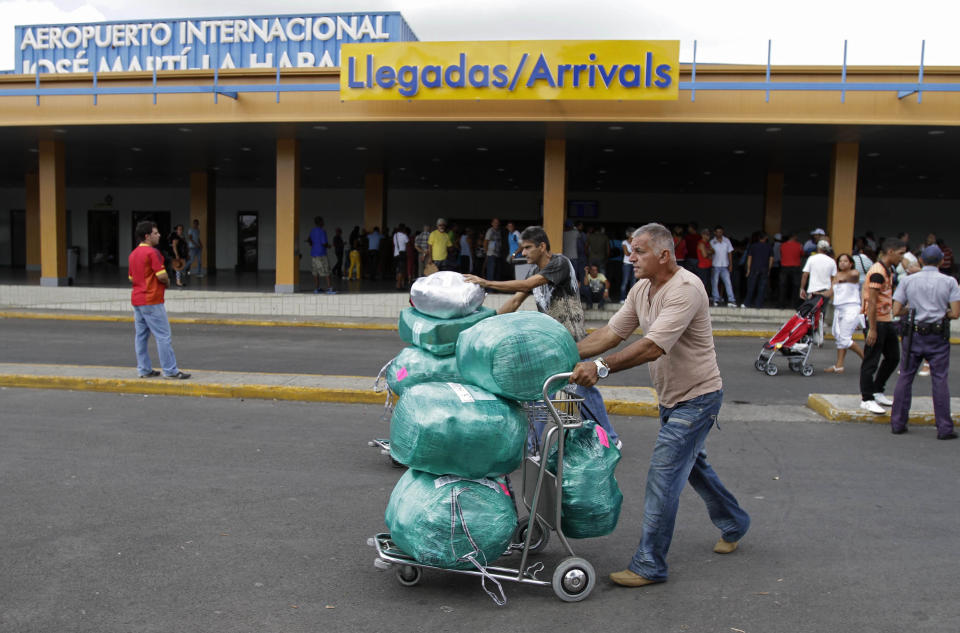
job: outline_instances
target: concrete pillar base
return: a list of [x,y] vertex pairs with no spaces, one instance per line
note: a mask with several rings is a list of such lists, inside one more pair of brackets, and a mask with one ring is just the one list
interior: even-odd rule
[[69,286],[68,278],[46,277],[40,277],[40,286],[45,287],[54,287]]
[[295,292],[295,288],[293,284],[275,284],[275,294],[292,294]]

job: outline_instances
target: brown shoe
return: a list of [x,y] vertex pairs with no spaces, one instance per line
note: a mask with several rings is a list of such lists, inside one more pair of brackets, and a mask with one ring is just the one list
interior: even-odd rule
[[662,582],[664,581],[652,580],[637,574],[629,569],[612,573],[608,576],[613,582],[619,585],[629,587],[639,587]]
[[730,542],[720,539],[716,544],[713,549],[714,552],[720,554],[729,554],[735,551],[738,547],[739,541]]

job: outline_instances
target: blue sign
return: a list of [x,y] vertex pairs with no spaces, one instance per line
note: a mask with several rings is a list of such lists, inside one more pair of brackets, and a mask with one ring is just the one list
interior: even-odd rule
[[339,67],[341,43],[399,42],[418,41],[415,35],[400,13],[392,12],[182,19],[57,25],[16,26],[16,72],[27,74],[43,73],[114,72],[197,69]]

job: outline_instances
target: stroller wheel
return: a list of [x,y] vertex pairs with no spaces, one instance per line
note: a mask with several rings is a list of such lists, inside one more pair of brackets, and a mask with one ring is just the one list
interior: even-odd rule
[[811,377],[814,373],[814,367],[811,365],[804,365],[801,370],[802,375],[805,377]]
[[769,376],[773,376],[777,375],[778,371],[777,365],[771,363],[767,365],[765,369],[765,373]]
[[759,371],[764,371],[764,369],[765,363],[763,362],[759,359],[757,359],[754,365],[756,370]]

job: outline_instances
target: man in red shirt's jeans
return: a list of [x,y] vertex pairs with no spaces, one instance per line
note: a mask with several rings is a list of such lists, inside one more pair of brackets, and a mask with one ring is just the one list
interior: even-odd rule
[[156,248],[161,236],[154,222],[144,221],[136,225],[135,236],[142,241],[130,255],[128,261],[129,269],[128,278],[133,285],[131,299],[135,316],[135,345],[138,373],[141,378],[153,377],[161,374],[152,368],[148,350],[148,342],[150,334],[154,336],[164,377],[171,379],[188,379],[190,374],[179,371],[172,345],[169,323],[164,304],[164,293],[169,281],[164,265],[163,257]]
[[779,282],[780,289],[779,304],[780,308],[796,308],[799,302],[799,296],[803,257],[803,245],[797,240],[796,232],[789,234],[788,240],[781,244],[781,264]]

